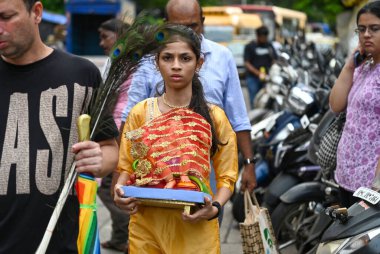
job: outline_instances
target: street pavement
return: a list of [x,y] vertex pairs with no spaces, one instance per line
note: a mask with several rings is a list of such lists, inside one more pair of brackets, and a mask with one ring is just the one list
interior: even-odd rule
[[[240,233],[237,222],[233,219],[232,212],[232,203],[228,202],[224,208],[224,216],[220,234],[221,246],[221,254],[238,254],[243,253],[242,250],[241,240]],[[108,211],[102,203],[100,199],[98,199],[98,217],[100,240],[102,242],[110,239],[111,232],[111,221],[110,216]],[[104,254],[118,254],[122,252],[119,252],[102,248],[101,253]]]

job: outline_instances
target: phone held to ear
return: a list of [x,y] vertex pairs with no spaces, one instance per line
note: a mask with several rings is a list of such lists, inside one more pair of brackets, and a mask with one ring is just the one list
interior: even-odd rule
[[364,53],[365,54],[360,54],[359,50],[358,52],[357,50],[354,54],[354,64],[355,68],[361,65],[366,58],[368,56]]

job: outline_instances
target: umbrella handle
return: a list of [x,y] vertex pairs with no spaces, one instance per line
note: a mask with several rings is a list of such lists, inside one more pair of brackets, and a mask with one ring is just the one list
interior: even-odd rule
[[[79,116],[77,120],[77,124],[78,140],[81,142],[90,140],[90,130],[91,116],[87,114],[83,114]],[[86,174],[89,175],[94,176],[90,173],[81,173],[80,175]]]
[[91,119],[90,115],[86,114],[83,114],[79,116],[77,120],[77,128],[79,141],[82,142],[88,140],[90,140],[90,125]]

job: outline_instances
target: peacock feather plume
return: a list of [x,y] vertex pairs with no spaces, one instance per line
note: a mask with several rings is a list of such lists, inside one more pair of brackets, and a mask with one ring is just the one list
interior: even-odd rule
[[92,117],[91,124],[91,136],[92,140],[98,133],[106,132],[112,122],[110,117],[114,108],[123,83],[131,76],[142,63],[145,60],[155,53],[157,48],[164,43],[174,31],[171,27],[171,25],[163,24],[152,25],[147,22],[146,13],[142,11],[134,20],[130,27],[120,34],[109,55],[111,62],[107,78],[101,86],[95,90],[87,112]]

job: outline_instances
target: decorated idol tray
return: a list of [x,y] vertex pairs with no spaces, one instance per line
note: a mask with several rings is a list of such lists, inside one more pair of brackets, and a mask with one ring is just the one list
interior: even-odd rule
[[125,197],[132,197],[136,198],[140,201],[142,205],[148,206],[152,206],[170,208],[184,209],[186,212],[190,213],[191,206],[193,207],[204,204],[204,198],[206,197],[212,200],[211,195],[203,192],[190,190],[170,189],[150,188],[144,187],[126,186],[122,187]]

